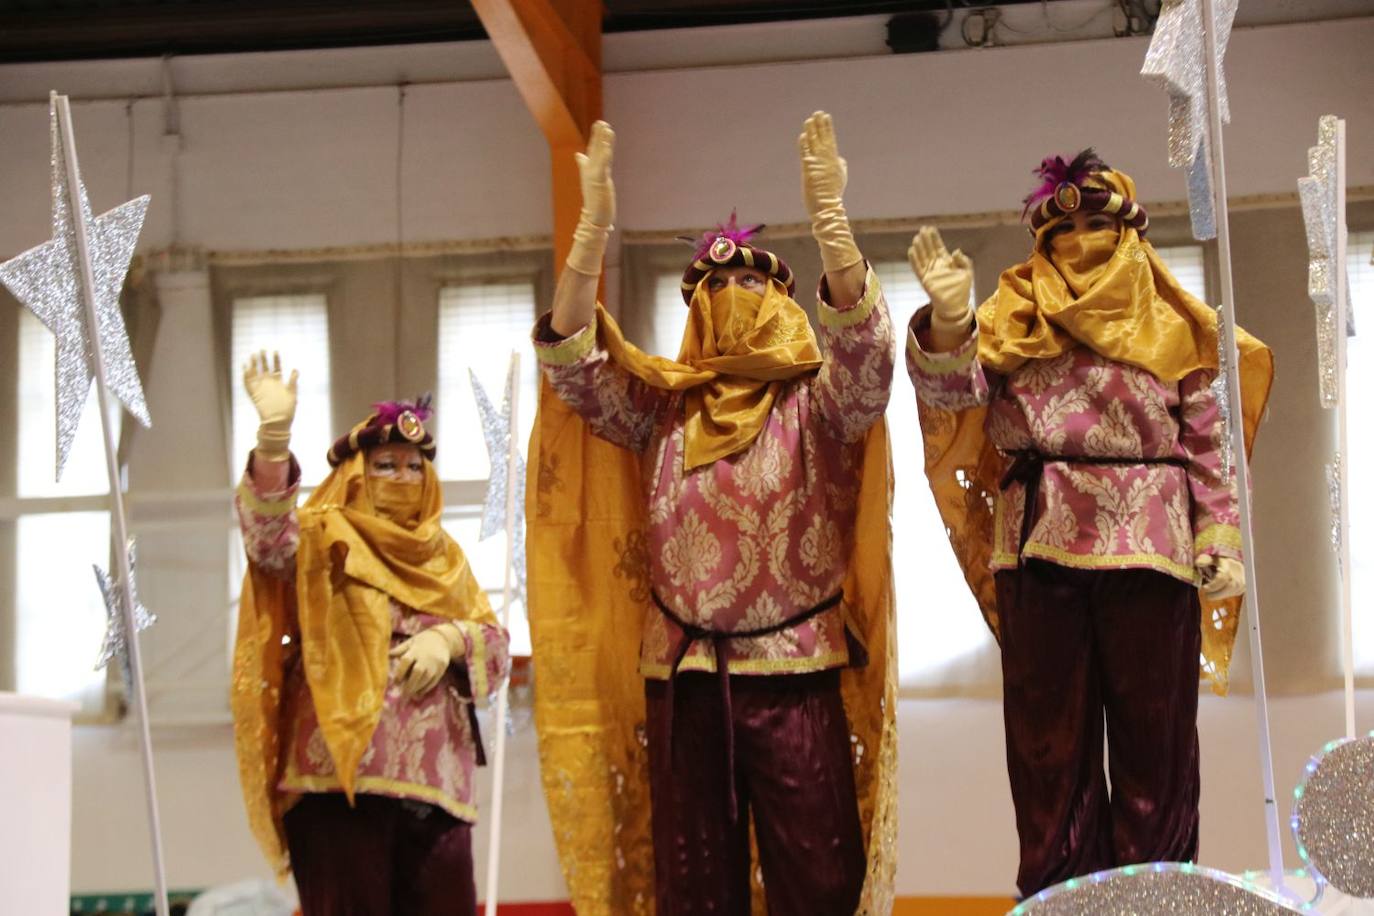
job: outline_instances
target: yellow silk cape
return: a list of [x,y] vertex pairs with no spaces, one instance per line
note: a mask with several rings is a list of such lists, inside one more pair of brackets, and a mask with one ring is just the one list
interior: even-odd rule
[[[977,310],[978,359],[985,368],[1005,375],[1032,359],[1049,359],[1082,344],[1111,359],[1143,368],[1164,381],[1177,381],[1199,368],[1217,369],[1217,312],[1181,287],[1150,244],[1132,228],[1123,226],[1115,256],[1093,286],[1077,296],[1043,251],[1046,234],[1059,220],[1041,226],[1030,259],[1003,272],[996,292]],[[990,629],[998,635],[998,617],[990,562],[993,540],[993,505],[1003,468],[1003,459],[984,431],[988,407],[952,412],[917,404],[924,441],[926,474],[957,559]],[[1214,603],[1202,598],[1202,674],[1218,695],[1227,692],[1229,666],[1239,621],[1240,598]],[[1274,371],[1272,351],[1244,330],[1237,327],[1243,422],[1247,456],[1266,406]],[[1112,188],[1134,198],[1134,183],[1120,172],[1107,172],[1102,177]]]
[[[654,897],[643,678],[638,669],[641,632],[650,603],[647,527],[639,456],[595,437],[580,416],[567,407],[544,381],[529,451],[538,483],[527,492],[529,616],[537,670],[535,709],[542,778],[560,859],[574,907],[581,916],[618,916],[653,913]],[[859,913],[884,914],[891,912],[896,850],[896,691],[895,626],[891,568],[891,466],[885,421],[871,428],[865,442],[854,553],[844,586],[845,604],[858,637],[869,648],[870,664],[842,672],[842,691],[856,750],[855,774],[868,857],[867,874]],[[598,325],[601,344],[628,366],[637,359],[664,369],[673,362],[642,354],[625,341],[603,310]],[[756,887],[754,912],[764,912]]]
[[241,782],[251,828],[269,862],[280,875],[289,870],[282,821],[289,800],[277,792],[284,738],[291,724],[283,718],[283,681],[291,647],[282,644],[285,635],[300,647],[306,679],[321,731],[345,794],[352,801],[357,768],[380,719],[389,670],[388,657],[391,633],[390,598],[412,609],[448,619],[497,622],[460,546],[441,528],[442,489],[430,461],[423,461],[422,511],[416,528],[403,528],[374,513],[365,478],[365,454],[359,451],[333,470],[297,512],[300,530],[294,583],[271,575],[250,564],[242,586],[231,698]]

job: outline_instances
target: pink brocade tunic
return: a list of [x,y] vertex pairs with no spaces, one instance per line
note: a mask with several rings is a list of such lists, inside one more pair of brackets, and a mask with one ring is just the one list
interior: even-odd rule
[[[388,683],[379,724],[358,766],[356,792],[430,803],[463,821],[476,822],[473,776],[476,765],[476,745],[469,719],[469,705],[496,693],[508,671],[508,636],[500,626],[457,620],[467,648],[463,663],[450,666],[437,686],[416,699],[407,698],[396,684]],[[343,791],[320,730],[298,653],[291,655],[283,683],[283,760],[277,789],[288,794]],[[281,491],[265,492],[246,473],[235,496],[247,559],[270,575],[294,579],[299,530],[295,507],[299,481],[293,480]],[[391,601],[392,646],[446,619],[414,611]]]
[[[595,322],[563,340],[552,334],[546,315],[534,329],[536,353],[555,392],[587,422],[595,435],[641,455],[641,481],[648,511],[647,545],[650,587],[682,620],[717,631],[759,630],[816,606],[841,589],[852,552],[864,435],[886,410],[894,363],[894,335],[878,279],[870,270],[860,302],[848,309],[830,307],[822,281],[819,306],[823,367],[784,384],[757,439],[736,454],[684,473],[682,395],[647,385],[611,361],[598,340]],[[726,640],[725,653],[729,673],[755,675],[817,671],[849,664],[844,604],[765,636]],[[683,630],[652,607],[646,614],[639,669],[648,678],[667,679]],[[693,643],[679,671],[716,671],[716,659],[709,639]]]
[[[1235,482],[1224,482],[1221,473],[1221,422],[1211,384],[1216,372],[1198,369],[1177,382],[1165,382],[1143,369],[1107,359],[1082,345],[1051,359],[1032,359],[1005,377],[983,369],[978,361],[976,328],[959,348],[945,354],[924,347],[929,328],[929,306],[914,315],[907,337],[907,366],[920,401],[935,408],[956,411],[988,404],[986,431],[992,443],[1004,452],[1031,450],[1050,455],[1116,459],[1173,460],[1179,464],[1097,464],[1046,460],[1030,533],[1021,554],[1069,567],[1089,569],[1149,568],[1193,583],[1197,556],[1241,557]],[[1026,496],[1025,484],[1015,481],[996,497],[992,569],[1015,569]]]

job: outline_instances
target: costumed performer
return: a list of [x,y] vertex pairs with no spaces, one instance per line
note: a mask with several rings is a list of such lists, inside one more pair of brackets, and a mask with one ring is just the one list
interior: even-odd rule
[[260,417],[257,443],[235,498],[249,564],[241,596],[232,699],[241,780],[251,828],[274,868],[294,874],[305,916],[363,913],[414,916],[477,913],[470,831],[476,819],[474,768],[484,762],[473,703],[494,694],[508,671],[508,639],[458,544],[441,527],[442,489],[431,462],[435,454],[428,403],[386,402],[334,443],[327,454],[332,471],[300,508],[295,507],[301,470],[287,447],[296,406],[296,372],[283,382],[279,357],[261,353],[244,368],[244,383]]
[[[884,418],[894,361],[894,335],[879,283],[855,244],[841,196],[847,179],[829,115],[815,113],[800,138],[804,195],[825,270],[819,291],[820,341],[794,298],[791,269],[732,221],[705,235],[682,277],[686,327],[677,359],[646,355],[630,344],[595,297],[614,212],[611,127],[598,121],[580,163],[584,208],[550,314],[540,319],[532,336],[548,385],[532,447],[539,484],[530,496],[531,624],[541,676],[535,705],[545,783],[565,871],[579,913],[628,912],[745,914],[751,908],[751,814],[767,910],[775,916],[883,911],[891,896],[895,761],[888,453]],[[646,780],[651,825],[643,812]]]
[[[1035,244],[1027,261],[1002,272],[997,291],[973,314],[969,306],[972,266],[962,252],[949,253],[934,228],[922,228],[910,248],[911,265],[932,300],[910,320],[906,362],[919,399],[929,481],[964,573],[1001,647],[1007,763],[1020,843],[1019,889],[1026,896],[1075,876],[1130,863],[1193,860],[1197,854],[1199,779],[1197,720],[1199,671],[1224,693],[1244,582],[1235,480],[1224,469],[1227,432],[1212,385],[1218,369],[1218,313],[1183,289],[1145,236],[1149,221],[1131,179],[1086,150],[1071,161],[1047,158],[1037,171],[1044,184],[1025,201]],[[1266,403],[1273,372],[1272,354],[1260,341],[1238,329],[1247,449]],[[1104,718],[1111,789],[1102,767]]]

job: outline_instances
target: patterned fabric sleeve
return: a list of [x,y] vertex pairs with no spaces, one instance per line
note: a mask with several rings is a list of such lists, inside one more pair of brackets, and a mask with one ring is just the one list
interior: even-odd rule
[[466,646],[465,662],[474,700],[481,701],[493,696],[498,692],[510,669],[508,632],[496,622],[465,620],[457,622]]
[[958,411],[985,405],[989,398],[989,385],[983,369],[977,359],[978,339],[976,323],[971,322],[968,337],[960,346],[950,352],[936,352],[928,348],[931,308],[928,304],[913,314],[906,337],[906,358],[907,368],[919,400],[928,407],[950,411]]
[[532,335],[536,357],[558,397],[583,418],[595,435],[616,445],[639,453],[648,447],[653,430],[672,397],[670,393],[647,385],[614,363],[597,339],[597,322],[595,318],[584,328],[563,339],[551,328],[551,314],[545,314],[536,324]]
[[1239,559],[1242,555],[1235,478],[1223,481],[1221,462],[1221,438],[1225,433],[1211,385],[1216,373],[1211,370],[1197,370],[1179,382],[1180,410],[1180,444],[1188,460],[1188,480],[1193,506],[1194,556],[1212,555]]
[[881,418],[888,404],[894,367],[894,333],[887,304],[878,277],[869,267],[861,297],[853,307],[839,308],[830,305],[828,283],[823,275],[818,290],[818,311],[821,329],[820,339],[826,357],[812,389],[822,415],[842,442],[855,442],[862,438],[875,421]]
[[253,478],[250,463],[235,493],[235,507],[239,518],[245,550],[249,562],[274,576],[287,579],[294,575],[295,561],[299,540],[299,524],[295,509],[301,469],[292,455],[288,480],[284,489],[273,491],[263,490]]

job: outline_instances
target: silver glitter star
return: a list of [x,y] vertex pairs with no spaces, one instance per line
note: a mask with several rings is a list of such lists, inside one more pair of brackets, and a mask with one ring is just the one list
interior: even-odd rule
[[[1337,325],[1336,278],[1339,269],[1336,146],[1337,118],[1331,114],[1319,118],[1318,144],[1308,151],[1309,175],[1297,179],[1309,252],[1308,292],[1316,310],[1320,402],[1324,408],[1338,407]],[[1354,321],[1347,281],[1345,300],[1347,323],[1345,331],[1348,336],[1354,333]]]
[[1351,897],[1374,898],[1374,734],[1358,739],[1341,739],[1330,743],[1307,764],[1303,780],[1294,791],[1295,801],[1291,825],[1300,856],[1312,871],[1320,886],[1327,883]]
[[[497,413],[475,373],[469,372],[481,420],[491,468],[485,500],[479,540],[483,540],[507,528],[506,497],[508,481],[508,458],[511,445],[511,395],[516,381],[513,361],[508,371],[501,411]],[[522,600],[525,593],[525,571],[524,506],[526,475],[525,457],[517,453],[516,465],[515,500],[516,510],[511,535],[514,540],[513,562],[516,579],[516,600]]]
[[1222,479],[1227,482],[1231,481],[1234,465],[1234,458],[1231,431],[1233,416],[1230,397],[1229,374],[1230,353],[1225,341],[1225,314],[1223,309],[1217,308],[1218,366],[1217,373],[1210,386],[1218,411],[1220,428],[1219,433],[1220,439],[1218,444]]
[[[55,371],[57,392],[56,477],[61,478],[84,404],[90,390],[93,371],[76,237],[76,219],[86,224],[98,326],[96,334],[105,364],[105,384],[144,427],[152,425],[120,311],[119,296],[149,203],[148,195],[125,203],[95,218],[78,172],[69,176],[63,152],[55,94],[50,102],[52,221],[53,239],[0,265],[0,282],[53,333],[57,344]],[[69,189],[72,180],[76,181],[80,202],[79,212],[73,213]]]
[[1339,451],[1335,453],[1333,462],[1325,466],[1330,512],[1330,543],[1337,557],[1338,571],[1344,576],[1342,557],[1342,519],[1341,514],[1342,458]]
[[[126,685],[131,681],[131,673],[129,667],[123,600],[124,593],[116,577],[93,563],[93,570],[104,600],[107,617],[106,630],[99,657],[94,667],[98,670],[105,667],[111,659],[118,657]],[[133,615],[136,632],[143,632],[153,625],[157,618],[146,609],[139,600],[136,585],[136,541],[130,538],[127,548],[130,577],[129,590],[133,599]]]
[[1126,866],[1067,881],[1041,892],[1010,911],[1009,916],[1092,916],[1096,914],[1131,914],[1135,916],[1173,916],[1184,912],[1193,916],[1278,916],[1302,911],[1283,901],[1271,891],[1228,873],[1187,863],[1168,863],[1160,862]]
[[[1164,0],[1141,72],[1144,78],[1161,86],[1169,94],[1169,161],[1171,166],[1189,168],[1188,191],[1194,236],[1200,240],[1215,237],[1215,216],[1212,200],[1211,176],[1208,165],[1209,127],[1201,0]],[[1217,0],[1214,6],[1217,33],[1218,99],[1222,124],[1230,121],[1229,104],[1224,72],[1221,68],[1239,0]]]

